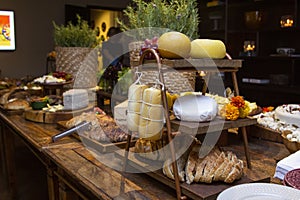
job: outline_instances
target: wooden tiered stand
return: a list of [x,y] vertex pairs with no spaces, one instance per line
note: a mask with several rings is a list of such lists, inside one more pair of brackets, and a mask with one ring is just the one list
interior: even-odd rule
[[[210,122],[202,123],[187,122],[175,120],[170,120],[165,87],[162,87],[162,97],[166,122],[166,126],[170,149],[171,154],[172,164],[174,174],[176,194],[178,200],[182,199],[186,199],[186,196],[182,196],[181,188],[179,178],[174,145],[171,141],[173,136],[170,128],[177,129],[180,127],[180,132],[187,134],[193,133],[200,134],[205,134],[209,131],[209,132],[226,130],[230,128],[241,128],[243,138],[245,154],[248,168],[251,169],[251,164],[248,146],[248,143],[246,130],[246,126],[253,125],[257,123],[255,119],[239,119],[235,121],[225,121],[220,119],[216,119]],[[239,95],[239,92],[236,73],[242,65],[242,60],[233,60],[228,56],[229,59],[221,59],[217,60],[207,59],[177,59],[175,60],[161,59],[154,49],[147,49],[142,54],[139,62],[132,63],[133,66],[140,68],[145,64],[148,62],[152,63],[149,67],[153,70],[153,60],[145,61],[145,55],[150,54],[154,55],[157,64],[158,76],[160,82],[164,85],[164,80],[163,73],[170,68],[180,71],[206,71],[206,77],[205,81],[207,82],[211,72],[222,72],[231,73],[235,95]],[[126,168],[131,139],[131,131],[129,134],[125,150],[124,163],[124,171]],[[206,83],[201,93],[205,94],[207,87]],[[147,65],[146,69],[142,70],[149,70]],[[222,128],[220,128],[220,124],[223,124]]]

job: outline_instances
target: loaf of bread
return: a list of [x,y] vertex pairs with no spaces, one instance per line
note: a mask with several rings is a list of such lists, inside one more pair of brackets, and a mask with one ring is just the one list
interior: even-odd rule
[[121,129],[115,122],[113,118],[105,114],[96,114],[93,112],[83,112],[82,114],[74,117],[66,122],[66,127],[70,128],[76,126],[81,123],[84,122],[90,122],[90,126],[88,128],[83,134],[92,139],[103,142],[116,142],[125,141],[127,138],[127,134],[121,130]]
[[[237,158],[237,157],[234,153],[229,151],[225,152],[221,151],[219,148],[215,147],[203,158],[199,158],[199,151],[200,147],[197,143],[189,154],[188,158],[185,164],[185,170],[184,177],[182,177],[182,172],[180,180],[190,184],[194,182],[212,183],[214,181],[221,181],[227,183],[231,183],[239,179],[243,176],[243,161]],[[170,175],[170,170],[171,165],[165,164],[169,162],[165,161],[163,173],[170,178],[174,179],[173,174]]]
[[149,86],[145,85],[132,84],[129,88],[128,91],[128,103],[127,122],[127,126],[128,130],[136,132],[138,131],[140,115],[141,105],[142,107],[143,94],[144,90]]
[[153,88],[148,88],[144,90],[143,96],[143,100],[141,109],[141,113],[139,123],[139,137],[151,140],[158,140],[161,138],[163,126],[164,126],[164,115],[162,103],[161,91],[162,90],[151,87]]
[[5,110],[6,109],[13,110],[17,110],[26,109],[30,108],[30,104],[28,103],[29,102],[23,99],[16,99],[12,101],[10,101],[4,105]]
[[159,161],[164,161],[166,158],[166,153],[164,148],[162,148],[166,145],[163,140],[155,140],[157,141],[142,139],[144,138],[140,138],[136,141],[135,145],[134,152],[139,154],[138,155],[141,157],[146,158],[150,160]]

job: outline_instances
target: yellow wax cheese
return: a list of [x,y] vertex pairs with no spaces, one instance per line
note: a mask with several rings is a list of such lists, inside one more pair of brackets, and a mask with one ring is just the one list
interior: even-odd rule
[[226,55],[226,49],[225,45],[221,40],[205,39],[196,39],[191,42],[191,50],[190,54],[191,58],[204,58],[221,59],[225,57]]

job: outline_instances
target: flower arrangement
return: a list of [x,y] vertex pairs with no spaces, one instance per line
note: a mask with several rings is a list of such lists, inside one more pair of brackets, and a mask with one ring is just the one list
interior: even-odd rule
[[231,97],[230,102],[225,105],[224,106],[221,110],[220,113],[221,117],[222,117],[227,120],[235,120],[239,118],[244,118],[248,116],[250,112],[250,104],[247,100],[246,102],[242,96],[233,96],[235,97]]
[[[151,38],[156,34],[151,31],[177,31],[183,33],[189,37],[193,39],[198,38],[198,29],[199,21],[197,5],[197,0],[172,0],[168,1],[164,0],[152,0],[148,1],[138,0],[133,0],[131,5],[127,6],[124,11],[124,15],[127,19],[122,20],[118,18],[116,19],[122,30],[125,31],[142,28],[150,28],[145,31],[139,33],[142,40],[147,38]],[[150,29],[154,27],[165,29],[156,30]],[[162,32],[157,32],[156,37],[164,33]]]

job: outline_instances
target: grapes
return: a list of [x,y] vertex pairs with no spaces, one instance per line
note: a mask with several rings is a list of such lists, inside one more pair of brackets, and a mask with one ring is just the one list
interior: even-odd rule
[[[158,42],[158,37],[153,37],[152,39],[148,39],[148,38],[144,40],[144,45],[142,46],[140,54],[141,54],[147,49],[151,48],[155,50],[157,51],[155,52],[158,52],[157,47],[158,49],[157,40]],[[155,56],[150,53],[151,54],[147,54],[145,57],[145,59],[155,59]]]
[[72,79],[72,75],[62,71],[54,71],[56,72],[52,72],[51,74],[53,77],[65,79],[67,81]]

